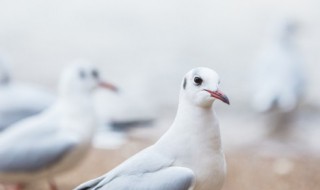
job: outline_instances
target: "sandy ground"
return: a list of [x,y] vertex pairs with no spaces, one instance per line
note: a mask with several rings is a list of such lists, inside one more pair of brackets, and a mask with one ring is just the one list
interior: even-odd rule
[[[226,154],[228,166],[228,175],[223,190],[232,190],[236,189],[241,190],[254,190],[258,189],[263,190],[302,190],[318,190],[320,186],[320,159],[307,154],[296,156],[281,155],[273,156],[260,155],[253,149],[246,150],[239,152],[227,152]],[[123,161],[131,154],[133,154],[150,143],[144,142],[132,142],[117,151],[93,150],[86,160],[76,169],[65,174],[57,177],[57,183],[60,189],[61,190],[70,190],[80,183],[98,176],[104,173]],[[30,186],[27,190],[44,190],[49,188],[43,183],[38,183]]]
[[[318,190],[320,186],[320,152],[301,138],[297,138],[297,133],[307,130],[300,127],[295,128],[296,133],[290,131],[286,138],[276,136],[268,135],[268,131],[275,132],[271,130],[253,129],[262,127],[262,123],[252,120],[252,116],[245,114],[238,114],[238,117],[233,113],[226,115],[227,112],[224,110],[220,112],[220,122],[223,141],[228,167],[228,173],[223,190],[271,190]],[[100,176],[113,168],[135,153],[156,141],[169,125],[171,118],[160,120],[152,127],[136,129],[129,132],[129,140],[118,149],[112,150],[93,149],[81,164],[73,170],[56,177],[56,182],[61,190],[69,190],[87,180]],[[46,190],[48,188],[45,182],[37,182],[28,186],[27,190]],[[234,124],[239,124],[236,128]],[[308,139],[308,135],[303,139]],[[250,133],[253,135],[246,135]]]

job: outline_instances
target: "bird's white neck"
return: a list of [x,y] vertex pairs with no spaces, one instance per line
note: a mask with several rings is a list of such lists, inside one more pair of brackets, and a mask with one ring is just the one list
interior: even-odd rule
[[79,90],[71,89],[65,89],[62,87],[60,87],[59,92],[59,97],[62,99],[68,99],[70,101],[74,101],[72,100],[79,101],[77,100],[83,101],[80,99],[90,99],[91,95],[92,95],[91,91],[87,91],[78,89]]
[[211,105],[207,107],[200,107],[193,105],[185,101],[187,100],[182,99],[179,103],[177,114],[174,122],[172,126],[178,130],[182,130],[190,132],[190,136],[196,135],[200,138],[208,138],[207,141],[213,145],[215,149],[220,149],[221,145],[220,130],[218,120],[214,111]]
[[96,124],[96,120],[95,115],[93,104],[91,100],[91,98],[78,96],[74,96],[76,97],[60,97],[58,104],[60,107],[60,111],[62,115],[63,120],[64,130],[70,130],[75,131],[75,135],[79,135],[83,138],[85,138],[90,137],[93,132],[94,132]]
[[177,146],[185,146],[191,144],[198,145],[200,144],[204,147],[196,147],[199,148],[207,148],[213,151],[221,151],[221,141],[219,124],[214,111],[211,106],[207,107],[200,107],[193,105],[182,97],[180,100],[176,117],[171,127],[164,136],[160,139],[158,144],[166,144],[162,143],[168,139],[176,138],[180,138],[175,140]]
[[73,97],[60,97],[59,99],[59,103],[65,107],[66,111],[71,111],[71,110],[76,112],[77,113],[83,113],[81,112],[87,113],[91,110],[93,109],[93,102],[92,102],[90,97],[86,97],[77,96]]

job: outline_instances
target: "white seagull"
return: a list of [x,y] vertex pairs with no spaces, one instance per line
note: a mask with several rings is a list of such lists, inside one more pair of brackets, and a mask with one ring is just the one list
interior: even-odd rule
[[55,98],[50,92],[43,88],[39,87],[35,85],[16,82],[12,80],[9,67],[3,60],[0,60],[0,131],[20,120],[25,118],[39,113],[53,104],[55,100]]
[[179,104],[176,117],[170,129],[153,145],[141,151],[108,173],[100,177],[85,183],[74,189],[77,190],[152,190],[187,190],[191,189],[200,190],[220,190],[223,184],[226,173],[226,164],[224,154],[222,149],[219,125],[218,120],[212,107],[214,100],[218,99],[229,104],[229,100],[219,89],[220,80],[218,74],[214,71],[208,68],[201,67],[193,69],[185,75],[181,88]]
[[85,155],[90,147],[96,124],[96,120],[91,99],[91,92],[99,86],[107,88],[115,91],[117,89],[112,85],[104,82],[100,79],[98,71],[92,64],[81,63],[71,65],[63,72],[59,87],[59,96],[57,102],[45,111],[38,115],[26,119],[15,124],[0,134],[0,183],[7,184],[16,184],[15,189],[22,189],[25,183],[29,183],[35,180],[48,179],[51,189],[57,189],[52,179],[55,174],[68,170],[76,165]]
[[296,108],[300,101],[305,90],[305,79],[302,66],[302,59],[294,44],[294,39],[297,28],[296,23],[291,20],[283,19],[277,23],[275,28],[272,32],[270,40],[268,37],[268,43],[264,45],[260,51],[257,59],[253,76],[254,87],[253,90],[254,91],[253,104],[254,109],[259,112],[263,112],[275,110],[285,113],[291,112]]

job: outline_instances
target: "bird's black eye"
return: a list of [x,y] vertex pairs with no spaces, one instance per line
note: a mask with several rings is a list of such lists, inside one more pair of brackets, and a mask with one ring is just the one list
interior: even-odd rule
[[92,76],[95,78],[99,78],[99,72],[97,70],[93,70],[92,72]]
[[82,70],[80,70],[79,73],[80,78],[84,79],[86,77],[86,73]]
[[203,80],[203,79],[199,77],[195,77],[194,80],[195,84],[198,86],[200,86],[202,84]]

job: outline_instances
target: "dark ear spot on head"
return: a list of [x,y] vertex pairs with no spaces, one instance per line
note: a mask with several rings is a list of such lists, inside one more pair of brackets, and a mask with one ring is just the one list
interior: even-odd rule
[[10,83],[11,79],[9,75],[7,74],[4,76],[3,77],[0,81],[0,84],[6,84]]
[[94,69],[93,71],[92,69],[92,76],[97,79],[99,78],[99,72],[98,71]]
[[84,71],[82,70],[80,70],[79,73],[80,78],[83,79],[87,76],[86,75]]
[[187,84],[186,78],[184,78],[183,87],[183,89],[185,89]]

